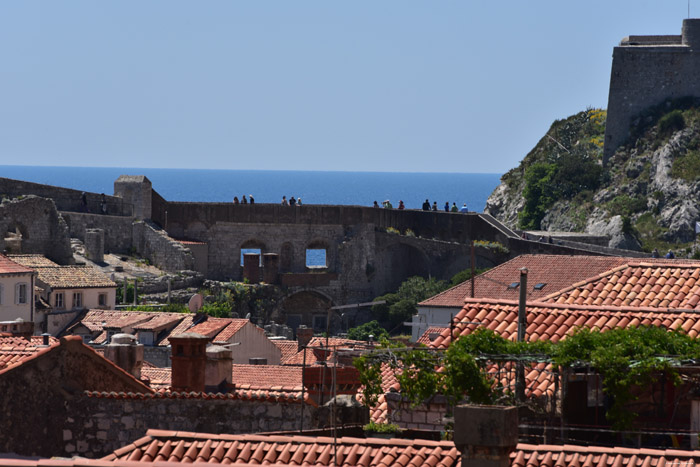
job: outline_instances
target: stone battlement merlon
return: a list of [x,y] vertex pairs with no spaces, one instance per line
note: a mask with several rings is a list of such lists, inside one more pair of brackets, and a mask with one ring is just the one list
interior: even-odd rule
[[646,36],[632,35],[622,39],[619,46],[646,46],[663,45],[682,46],[682,35],[658,35]]

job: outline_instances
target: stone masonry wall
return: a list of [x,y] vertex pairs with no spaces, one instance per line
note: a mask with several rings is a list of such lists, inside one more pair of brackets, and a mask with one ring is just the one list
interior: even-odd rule
[[70,236],[85,241],[85,230],[98,228],[104,230],[104,247],[105,253],[128,253],[133,245],[133,218],[116,216],[63,211],[61,214],[70,228]]
[[144,221],[133,223],[133,244],[137,251],[144,257],[148,259],[156,266],[167,271],[194,270],[194,258],[189,250],[177,241],[169,237],[167,233],[150,222]]
[[64,220],[59,214],[53,201],[49,199],[29,196],[20,200],[4,200],[0,205],[0,252],[6,249],[5,237],[9,234],[13,234],[18,230],[21,234],[21,251],[15,253],[39,253],[60,264],[72,264],[72,254],[68,228]]
[[[68,417],[62,425],[62,434],[65,451],[54,455],[96,457],[101,457],[144,436],[148,428],[195,432],[235,434],[274,431],[291,431],[300,429],[301,403],[295,403],[231,400],[217,400],[197,398],[158,398],[136,399],[88,397],[84,396],[68,401]],[[316,409],[307,405],[304,409],[304,427],[311,428]]]
[[689,96],[700,97],[700,48],[696,37],[700,28],[700,19],[685,19],[683,25],[681,40],[671,45],[648,45],[638,37],[632,36],[613,50],[613,58],[610,83],[604,153],[604,161],[607,161],[614,151],[628,139],[630,126],[634,117],[650,107],[662,103],[666,100]]

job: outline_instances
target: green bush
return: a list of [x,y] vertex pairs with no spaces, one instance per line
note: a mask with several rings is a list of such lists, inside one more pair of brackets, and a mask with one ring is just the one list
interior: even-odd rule
[[[466,269],[459,272],[453,276],[450,280],[450,287],[453,287],[466,281],[471,279],[472,275],[471,274],[471,269]],[[491,268],[475,268],[475,276],[483,273]]]
[[677,178],[692,182],[700,178],[700,151],[689,151],[684,155],[676,158],[673,162],[671,170],[671,176]]
[[675,132],[681,130],[685,128],[685,120],[682,111],[677,109],[670,112],[659,119],[658,127],[659,129],[659,134],[663,136],[669,136]]
[[633,198],[628,195],[618,195],[608,203],[607,207],[610,214],[614,216],[616,215],[629,216],[635,213],[647,210],[647,200],[645,197],[639,196]]
[[390,337],[388,333],[384,328],[382,328],[378,321],[374,320],[348,330],[348,339],[364,341],[368,341],[371,334],[376,342],[381,339]]
[[408,279],[401,284],[396,292],[377,297],[374,301],[385,301],[386,303],[373,305],[371,309],[373,315],[385,329],[392,331],[403,328],[402,323],[411,319],[411,316],[417,312],[416,304],[442,291],[447,287],[447,283],[433,278],[427,279],[417,276]]

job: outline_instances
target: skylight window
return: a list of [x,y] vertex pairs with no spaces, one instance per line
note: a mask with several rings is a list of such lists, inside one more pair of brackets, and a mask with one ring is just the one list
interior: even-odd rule
[[538,283],[534,286],[534,290],[541,290],[548,284],[544,283]]
[[508,287],[508,289],[517,289],[519,285],[519,282],[512,282]]

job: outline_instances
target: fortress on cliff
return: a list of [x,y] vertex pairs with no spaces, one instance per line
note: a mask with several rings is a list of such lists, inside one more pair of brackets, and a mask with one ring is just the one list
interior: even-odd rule
[[606,163],[617,148],[626,143],[630,133],[630,126],[638,115],[648,108],[662,103],[667,100],[685,97],[700,97],[700,19],[685,19],[683,23],[681,35],[643,36],[629,36],[623,39],[618,46],[614,48],[609,94],[603,162]]

